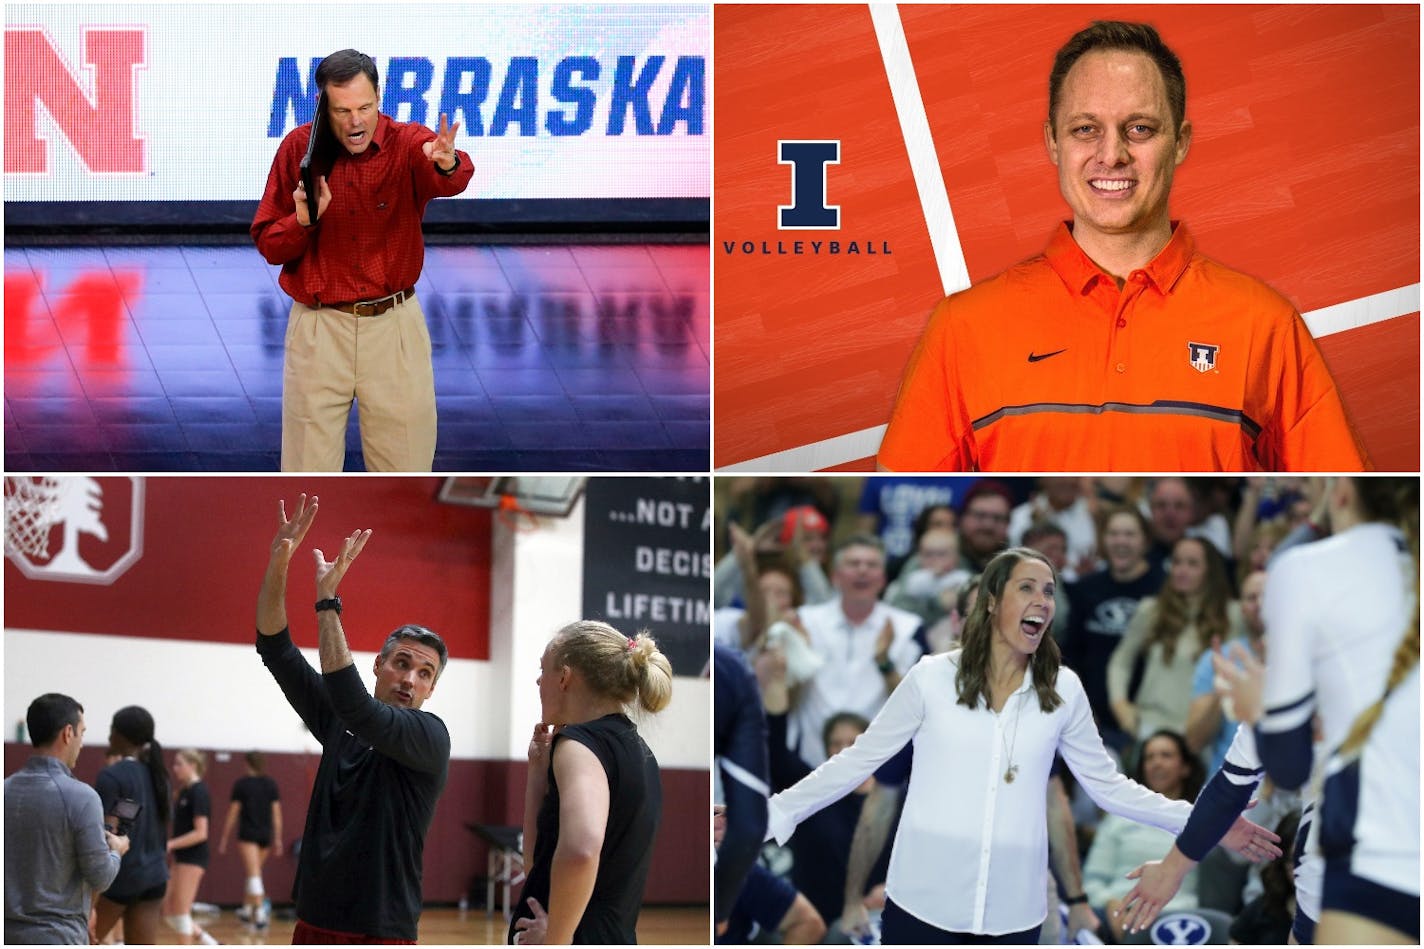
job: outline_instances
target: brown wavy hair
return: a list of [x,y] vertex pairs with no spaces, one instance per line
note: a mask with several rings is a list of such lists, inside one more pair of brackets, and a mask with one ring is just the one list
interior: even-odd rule
[[[1024,547],[1014,547],[1001,552],[993,557],[983,570],[978,596],[963,629],[956,683],[959,704],[975,709],[981,697],[987,707],[993,704],[988,680],[993,638],[992,619],[989,613],[990,601],[999,601],[1014,568],[1027,558],[1046,564],[1057,583],[1056,571],[1043,553]],[[1056,690],[1056,679],[1061,663],[1061,652],[1052,634],[1049,624],[1029,665],[1041,710],[1047,713],[1061,705],[1063,700]]]
[[[1193,658],[1198,658],[1215,636],[1225,642],[1229,637],[1228,603],[1231,599],[1231,591],[1224,560],[1213,544],[1200,537],[1183,537],[1173,546],[1173,556],[1181,544],[1190,542],[1201,545],[1206,566],[1199,610],[1195,617],[1200,648]],[[1170,664],[1174,659],[1177,644],[1184,630],[1193,620],[1188,598],[1173,587],[1169,576],[1163,585],[1156,600],[1156,614],[1147,635],[1145,649],[1160,644],[1164,660]]]
[[1420,662],[1419,568],[1420,564],[1418,479],[1358,478],[1354,481],[1362,512],[1369,520],[1395,522],[1404,532],[1413,566],[1414,605],[1408,626],[1394,654],[1384,693],[1357,716],[1340,748],[1340,754],[1348,758],[1362,750],[1382,714],[1386,700]]

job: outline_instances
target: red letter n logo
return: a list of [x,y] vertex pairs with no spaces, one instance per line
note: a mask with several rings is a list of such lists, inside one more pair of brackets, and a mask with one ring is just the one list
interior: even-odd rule
[[51,164],[46,140],[41,138],[36,104],[40,102],[85,166],[94,173],[140,173],[145,170],[144,145],[135,128],[135,70],[145,65],[145,34],[141,28],[87,29],[83,33],[84,67],[72,70],[41,27],[6,28],[5,41],[5,173],[48,173]]

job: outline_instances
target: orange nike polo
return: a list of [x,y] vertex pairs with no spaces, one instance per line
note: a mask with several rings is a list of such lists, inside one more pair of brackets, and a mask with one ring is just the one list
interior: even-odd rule
[[877,460],[894,471],[1357,471],[1367,467],[1365,453],[1350,427],[1333,381],[1302,318],[1284,298],[1262,283],[1199,255],[1186,226],[1175,222],[1169,243],[1145,268],[1131,272],[1122,288],[1083,253],[1064,224],[1043,253],[940,303],[909,362]]

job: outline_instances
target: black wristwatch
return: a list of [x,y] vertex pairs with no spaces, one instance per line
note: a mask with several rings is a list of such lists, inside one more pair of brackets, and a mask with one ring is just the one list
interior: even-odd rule
[[1070,906],[1088,903],[1088,897],[1084,894],[1080,894],[1076,896],[1069,897],[1064,900],[1065,904]]
[[342,611],[342,604],[339,596],[335,596],[327,599],[318,600],[315,605],[315,611],[320,612],[327,610],[334,610],[339,616]]
[[878,669],[882,675],[887,675],[894,671],[894,664],[888,657],[876,663]]
[[448,171],[444,170],[435,162],[435,170],[443,176],[449,177],[455,173],[460,168],[460,157],[458,151],[455,154],[455,163]]

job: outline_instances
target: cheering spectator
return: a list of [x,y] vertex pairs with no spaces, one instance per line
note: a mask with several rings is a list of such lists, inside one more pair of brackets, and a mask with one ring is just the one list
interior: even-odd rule
[[966,494],[960,511],[961,557],[966,567],[979,573],[993,557],[1008,546],[1008,525],[1013,499],[1007,487],[998,481],[984,480],[976,483]]
[[934,624],[949,613],[953,606],[953,599],[959,588],[971,574],[960,566],[958,537],[952,530],[932,529],[920,537],[914,562],[918,565],[902,573],[887,590],[885,600],[893,606],[915,613],[927,624]]
[[1064,663],[1079,674],[1095,719],[1107,745],[1121,751],[1133,738],[1116,728],[1116,717],[1111,712],[1107,689],[1107,670],[1110,658],[1122,640],[1142,600],[1159,592],[1166,575],[1148,560],[1149,524],[1136,506],[1121,506],[1109,509],[1100,535],[1102,554],[1108,566],[1067,587],[1071,618],[1063,641]]
[[1148,504],[1151,542],[1147,556],[1150,561],[1165,568],[1176,543],[1186,535],[1194,517],[1194,500],[1186,479],[1178,477],[1168,477],[1154,480],[1148,490]]
[[728,521],[731,549],[717,564],[714,570],[714,603],[721,608],[740,602],[747,605],[746,582],[743,572],[744,554],[738,554],[739,545],[744,546],[749,542],[758,557],[782,559],[797,579],[803,603],[822,603],[835,595],[826,575],[829,523],[819,510],[810,506],[801,506],[788,511],[778,519],[763,523],[750,538],[736,521]]
[[[1108,689],[1110,701],[1120,727],[1131,735],[1145,736],[1160,729],[1185,730],[1196,663],[1214,638],[1224,640],[1244,634],[1239,604],[1231,600],[1224,562],[1214,546],[1202,538],[1183,537],[1174,545],[1168,580],[1157,597],[1143,601],[1108,664]],[[1147,658],[1135,701],[1128,696],[1128,687],[1134,661],[1142,654]]]
[[799,699],[791,714],[792,746],[811,767],[827,759],[821,731],[832,714],[847,710],[868,719],[875,714],[903,675],[918,659],[923,651],[913,637],[921,624],[918,616],[883,603],[879,597],[885,586],[884,555],[877,539],[867,535],[853,535],[834,554],[833,581],[838,595],[828,603],[802,606],[797,614],[812,650],[826,661],[802,687]]
[[[1214,690],[1214,676],[1210,650],[1199,657],[1194,674],[1192,699],[1189,709],[1185,735],[1188,745],[1207,761],[1209,773],[1214,773],[1220,768],[1232,741],[1238,722],[1225,714],[1219,697]],[[1247,577],[1242,584],[1240,608],[1244,633],[1243,644],[1258,661],[1264,661],[1264,625],[1261,611],[1266,579],[1264,571],[1258,570]]]

